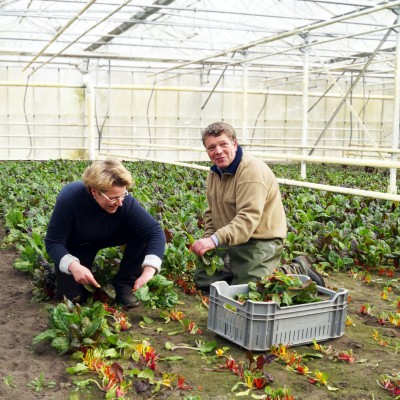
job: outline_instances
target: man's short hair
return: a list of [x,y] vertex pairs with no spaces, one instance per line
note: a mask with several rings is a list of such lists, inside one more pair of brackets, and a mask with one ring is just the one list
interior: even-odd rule
[[218,137],[219,136],[225,133],[231,140],[235,140],[236,138],[236,133],[233,127],[230,125],[226,123],[221,122],[217,122],[211,124],[201,131],[201,136],[203,144],[204,146],[205,144],[205,139],[210,136]]

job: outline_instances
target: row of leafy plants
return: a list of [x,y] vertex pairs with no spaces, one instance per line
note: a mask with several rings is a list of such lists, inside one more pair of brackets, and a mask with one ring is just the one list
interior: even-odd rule
[[[296,255],[305,254],[313,256],[321,270],[342,270],[354,267],[373,268],[385,268],[388,274],[398,267],[400,252],[400,207],[394,202],[310,190],[296,187],[282,186],[281,190],[287,216],[289,230],[282,262],[289,263]],[[43,283],[49,259],[44,248],[43,240],[48,220],[58,192],[65,183],[78,179],[88,163],[84,161],[69,161],[56,160],[44,162],[6,162],[1,165],[0,188],[3,194],[0,200],[0,212],[7,230],[6,244],[15,244],[22,253],[16,264],[17,268],[36,278],[38,289],[34,296],[46,296],[46,287]],[[135,178],[133,194],[157,219],[164,228],[168,243],[163,264],[164,272],[188,292],[194,290],[190,280],[193,269],[198,261],[196,256],[190,252],[190,243],[201,236],[205,206],[205,182],[206,172],[187,168],[156,163],[127,163]],[[325,168],[309,166],[309,179],[329,184],[351,182],[353,187],[366,188],[367,182],[371,182],[371,189],[385,191],[386,179],[383,170],[368,174],[361,169],[329,166]],[[272,165],[277,175],[298,179],[298,165]],[[99,269],[105,269],[109,263],[118,258],[118,249],[111,249],[99,255],[97,262]]]
[[[390,279],[398,268],[400,251],[399,208],[397,203],[353,196],[347,196],[326,192],[312,192],[307,189],[283,186],[281,190],[287,216],[289,230],[282,262],[287,264],[298,254],[312,255],[321,272],[348,270],[352,274],[367,280],[368,272],[374,269]],[[111,398],[123,398],[130,386],[145,382],[156,392],[164,388],[180,390],[188,389],[184,377],[166,373],[158,377],[154,374],[157,358],[155,349],[147,342],[123,338],[119,334],[130,327],[125,315],[116,309],[95,303],[93,307],[83,308],[66,303],[51,309],[50,328],[35,340],[48,339],[60,353],[71,352],[82,361],[70,373],[95,372],[100,377],[95,383]],[[33,280],[33,301],[41,301],[52,297],[55,288],[53,266],[45,250],[43,241],[47,223],[58,192],[65,183],[78,179],[88,162],[54,160],[43,162],[8,162],[2,164],[0,182],[3,196],[0,200],[0,212],[7,234],[2,246],[15,246],[21,254],[14,266],[25,273]],[[203,218],[205,207],[205,172],[157,163],[126,163],[135,178],[133,194],[162,225],[168,242],[163,265],[163,274],[188,294],[196,293],[191,276],[199,260],[190,250],[190,244],[202,234]],[[364,189],[385,190],[386,177],[384,171],[369,172],[362,169],[346,167],[309,167],[309,179],[319,183],[348,185]],[[248,364],[239,364],[229,356],[224,366],[241,378],[240,382],[250,390],[263,388],[268,399],[293,398],[287,390],[270,390],[268,376],[263,367],[274,358],[248,358]],[[101,283],[105,282],[114,271],[120,257],[120,248],[102,250],[96,259],[96,275]],[[150,306],[169,309],[167,318],[180,322],[184,331],[193,334],[200,332],[195,323],[180,316],[179,312],[171,310],[175,302],[163,305],[154,303]],[[278,176],[300,180],[297,165],[272,165]],[[216,343],[200,343],[194,349],[204,355],[215,350],[215,355],[209,357],[221,357],[225,349],[216,349]],[[124,375],[121,365],[114,360],[123,357],[133,358],[139,364],[137,368]],[[317,370],[310,379],[319,384],[326,384],[326,377]],[[397,382],[386,377],[385,383],[395,393]],[[145,293],[142,300],[151,302],[155,299]],[[281,359],[280,348],[273,353],[277,359]],[[60,320],[66,332],[61,332],[57,324]],[[298,373],[312,373],[296,366]],[[398,308],[392,313],[396,325]],[[351,362],[350,354],[341,356]],[[90,379],[80,385],[91,384]],[[147,368],[139,367],[142,362]],[[251,366],[256,360],[256,367]]]

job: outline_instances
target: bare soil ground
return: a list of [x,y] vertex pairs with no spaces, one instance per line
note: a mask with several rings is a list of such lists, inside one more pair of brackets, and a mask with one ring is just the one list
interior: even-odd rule
[[[47,313],[44,304],[31,304],[31,284],[28,278],[13,268],[13,263],[18,254],[12,251],[0,251],[0,270],[2,285],[0,296],[2,307],[0,315],[0,398],[4,400],[18,399],[23,400],[34,399],[67,400],[71,389],[70,378],[65,371],[68,359],[58,357],[52,348],[46,343],[33,349],[31,343],[34,336],[47,329]],[[42,372],[45,383],[52,382],[56,383],[54,388],[37,392],[26,385],[35,379],[39,379]]]
[[[375,276],[370,284],[351,278],[345,273],[331,273],[327,279],[328,286],[332,288],[343,287],[349,289],[350,299],[348,313],[353,319],[353,325],[347,327],[343,337],[321,343],[325,346],[331,345],[335,350],[352,350],[357,362],[352,364],[339,362],[328,357],[306,361],[306,365],[313,371],[318,369],[329,375],[329,385],[339,390],[332,391],[310,384],[307,378],[287,370],[284,365],[274,362],[267,369],[274,379],[273,388],[289,388],[295,399],[312,400],[333,400],[337,399],[356,400],[379,400],[394,399],[389,393],[380,388],[377,382],[382,374],[398,373],[400,368],[400,356],[389,347],[381,347],[373,337],[374,330],[392,343],[400,342],[400,328],[392,325],[379,326],[376,316],[384,309],[394,309],[390,302],[382,300],[380,294],[388,279]],[[0,272],[2,279],[2,289],[0,293],[0,300],[3,309],[0,315],[0,398],[4,400],[18,399],[23,400],[41,399],[52,400],[84,400],[105,398],[104,394],[94,387],[86,390],[77,390],[73,382],[76,378],[67,374],[65,368],[77,364],[67,356],[59,357],[46,341],[32,348],[31,342],[36,335],[47,329],[47,317],[46,304],[31,304],[31,285],[28,278],[13,268],[13,262],[17,255],[14,251],[4,251],[0,252]],[[186,392],[168,391],[153,397],[157,399],[183,399],[185,395],[204,400],[209,399],[224,400],[238,398],[230,390],[238,381],[238,377],[227,370],[215,371],[216,364],[211,365],[195,351],[178,349],[172,352],[165,349],[165,342],[195,344],[195,340],[218,341],[218,347],[229,346],[228,354],[238,361],[246,361],[246,350],[207,330],[207,311],[196,296],[182,296],[182,303],[179,308],[203,330],[201,335],[180,334],[171,336],[167,333],[177,329],[177,325],[165,324],[157,311],[146,311],[141,306],[128,312],[128,316],[131,323],[130,334],[136,338],[148,338],[162,358],[174,355],[184,356],[180,361],[161,361],[159,367],[162,371],[182,374],[193,389]],[[146,328],[138,327],[143,315],[153,317],[155,324]],[[360,306],[367,303],[373,306],[373,316],[364,316],[359,312]],[[39,379],[43,373],[44,386],[37,391],[27,385],[35,379]],[[292,347],[298,353],[315,353],[312,345]],[[137,399],[153,399],[152,393],[136,394],[132,392],[128,398]],[[390,296],[393,301],[400,295],[398,290]],[[54,387],[43,387],[50,382],[54,382]]]

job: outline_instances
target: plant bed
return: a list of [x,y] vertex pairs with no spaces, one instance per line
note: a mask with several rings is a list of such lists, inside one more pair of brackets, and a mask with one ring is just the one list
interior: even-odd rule
[[[282,186],[282,195],[290,229],[281,263],[286,264],[300,254],[310,254],[316,261],[314,266],[323,273],[328,289],[336,292],[341,286],[349,290],[346,330],[341,337],[320,342],[286,347],[275,346],[257,354],[264,360],[271,360],[271,354],[278,357],[262,371],[271,378],[268,383],[271,390],[289,389],[295,400],[389,400],[395,398],[396,376],[399,372],[400,335],[399,268],[400,207],[397,203]],[[148,340],[159,355],[157,379],[163,374],[183,376],[192,390],[167,390],[152,394],[153,384],[146,392],[136,393],[132,387],[126,397],[139,399],[230,400],[237,398],[266,398],[264,391],[251,386],[256,374],[241,377],[234,373],[238,365],[247,371],[251,354],[241,346],[207,328],[208,312],[192,285],[191,276],[195,263],[195,255],[190,252],[190,240],[200,238],[205,205],[205,173],[150,163],[127,163],[133,172],[137,183],[131,192],[162,224],[168,240],[163,265],[163,273],[178,286],[179,300],[173,315],[185,314],[184,321],[166,321],[160,310],[141,306],[128,312],[129,330],[120,333],[121,341],[131,337],[136,341]],[[0,268],[4,283],[0,298],[5,305],[0,336],[2,360],[0,388],[0,398],[26,400],[43,398],[57,400],[83,400],[112,398],[93,384],[82,387],[87,379],[100,379],[93,373],[72,376],[66,372],[67,368],[74,368],[80,360],[71,359],[68,355],[61,356],[45,341],[32,347],[32,338],[48,329],[46,307],[55,303],[48,286],[54,284],[48,275],[43,239],[56,194],[64,183],[78,179],[87,163],[56,160],[51,162],[2,162],[1,187],[4,196],[0,204],[5,232]],[[319,183],[351,185],[371,190],[386,190],[383,174],[367,175],[358,169],[319,165],[309,169],[310,179]],[[121,254],[111,249],[98,257],[98,276],[107,276],[116,269]],[[135,384],[138,378],[128,375],[134,367],[133,361],[122,357],[116,360],[124,369],[125,378]],[[293,174],[275,165],[278,177],[298,179],[298,165],[291,166]],[[215,350],[204,353],[196,345],[200,343],[215,343]]]
[[[348,273],[336,272],[329,275],[326,280],[329,289],[336,291],[339,286],[349,288],[348,316],[352,321],[342,337],[324,342],[324,346],[333,348],[338,352],[352,352],[356,360],[351,363],[336,360],[331,354],[318,358],[310,358],[305,362],[311,372],[322,371],[328,375],[328,385],[335,387],[336,391],[329,390],[325,385],[311,384],[306,376],[291,372],[278,361],[268,365],[269,374],[274,378],[271,388],[287,387],[295,400],[358,400],[362,399],[393,400],[394,396],[379,385],[382,376],[399,371],[398,356],[392,345],[400,341],[400,329],[389,324],[379,325],[377,317],[381,310],[392,310],[391,302],[381,299],[380,295],[388,280],[373,273],[369,283],[350,277]],[[0,397],[5,400],[19,399],[26,400],[47,398],[57,400],[98,400],[106,397],[96,386],[78,389],[75,381],[84,380],[85,376],[77,378],[66,373],[66,368],[77,364],[67,356],[59,356],[56,351],[45,342],[33,348],[31,342],[34,336],[47,329],[47,314],[44,309],[49,303],[34,304],[30,300],[32,289],[28,278],[11,267],[18,256],[16,252],[2,250],[0,269],[6,284],[0,294],[0,298],[4,304],[12,304],[6,309],[2,318],[3,328],[0,334],[3,358],[1,369]],[[240,362],[245,362],[248,353],[243,348],[207,329],[207,309],[202,306],[199,297],[180,294],[181,303],[177,306],[187,317],[196,322],[202,330],[202,334],[191,334],[187,332],[172,335],[180,326],[177,322],[165,323],[158,310],[145,310],[142,305],[127,314],[132,326],[127,333],[136,338],[147,338],[157,350],[161,357],[159,370],[171,373],[182,374],[193,389],[184,392],[178,391],[156,395],[153,399],[184,399],[186,395],[198,400],[228,400],[253,397],[238,397],[230,390],[240,379],[229,370],[217,368],[224,362],[209,364],[209,357],[202,356],[199,352],[182,346],[171,351],[165,348],[165,342],[171,342],[177,346],[183,343],[194,346],[198,339],[206,342],[215,341],[218,348],[225,349],[225,354]],[[28,383],[38,377],[42,372],[46,383],[52,381],[58,383],[55,387],[44,388],[38,393],[28,387]],[[296,346],[297,353],[304,356],[316,353],[313,344]],[[361,314],[359,310],[367,302],[373,302],[372,316]],[[389,346],[374,339],[375,329],[385,339],[391,342]],[[131,398],[148,399],[154,396],[149,393],[132,394]],[[142,324],[144,315],[153,319],[153,323]],[[398,289],[394,289],[391,300],[400,295]],[[254,395],[262,395],[263,391],[254,391]]]

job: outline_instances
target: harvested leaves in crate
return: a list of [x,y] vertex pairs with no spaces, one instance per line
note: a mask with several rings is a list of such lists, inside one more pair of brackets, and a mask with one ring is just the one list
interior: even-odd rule
[[276,272],[267,276],[266,276],[255,282],[248,282],[249,289],[249,293],[239,294],[236,295],[236,300],[243,303],[249,300],[264,302],[274,302],[281,306],[289,306],[299,304],[304,304],[322,301],[322,300],[318,295],[318,288],[316,283],[309,279],[303,282],[300,278],[291,275],[287,275],[281,272]]

